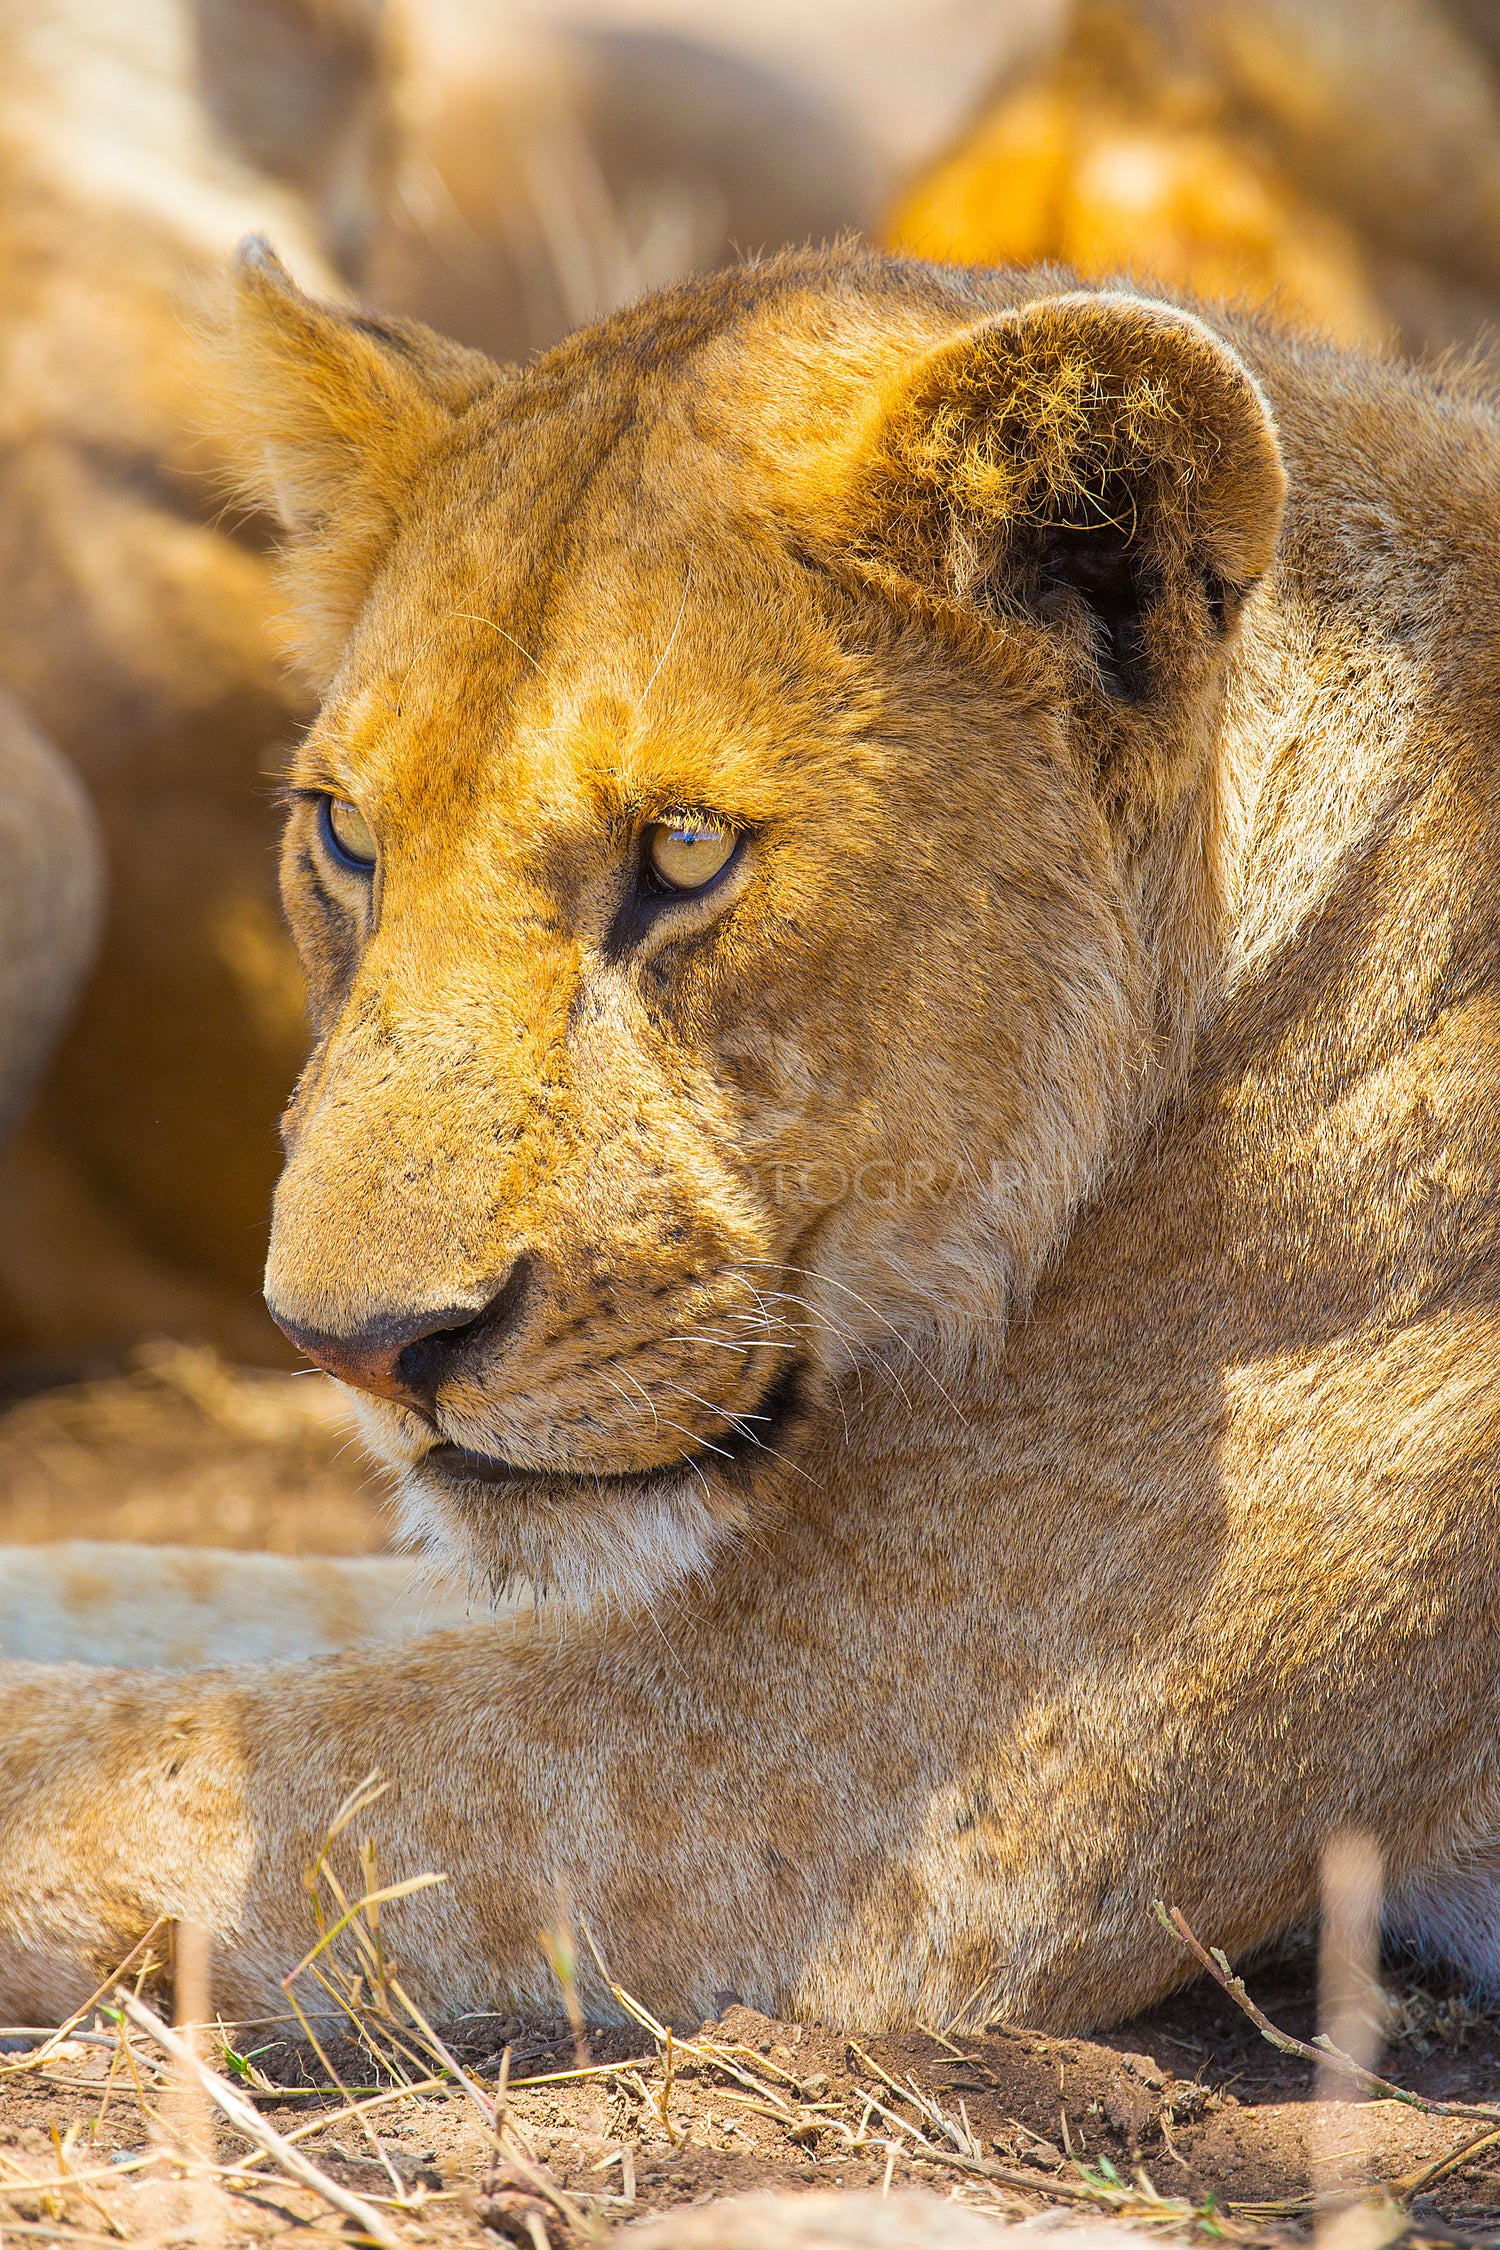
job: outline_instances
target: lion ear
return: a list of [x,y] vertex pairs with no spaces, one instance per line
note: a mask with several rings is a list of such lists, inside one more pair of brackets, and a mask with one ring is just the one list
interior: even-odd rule
[[319,678],[329,677],[405,502],[412,476],[460,414],[504,379],[494,363],[409,321],[336,308],[304,296],[264,240],[252,237],[240,248],[229,293],[214,321],[210,339],[220,376],[216,406],[245,494],[277,515],[287,531],[289,573],[303,656]]
[[916,602],[972,630],[976,620],[1033,620],[1073,657],[1078,680],[1094,693],[1106,735],[1135,715],[1149,726],[1201,685],[1275,551],[1286,484],[1271,414],[1261,390],[1235,354],[1197,317],[1125,295],[1079,293],[1042,300],[987,320],[940,344],[896,375],[880,401],[847,490],[846,555],[898,601]]

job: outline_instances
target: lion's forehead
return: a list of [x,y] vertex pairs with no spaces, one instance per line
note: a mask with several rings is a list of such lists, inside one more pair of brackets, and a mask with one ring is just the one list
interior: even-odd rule
[[890,674],[834,617],[807,559],[809,518],[833,499],[828,461],[872,408],[881,373],[934,325],[935,308],[830,302],[805,291],[769,301],[711,334],[691,320],[682,336],[647,313],[612,339],[568,344],[475,408],[424,471],[350,646],[328,718],[356,772],[384,789],[410,792],[429,809],[444,790],[467,812],[476,789],[498,813],[540,797],[594,815],[661,790],[753,820],[790,787],[808,811],[837,772],[870,779]]
[[354,640],[308,749],[356,791],[371,790],[392,810],[465,831],[522,823],[536,835],[607,829],[647,810],[717,809],[745,824],[795,814],[869,784],[883,692],[875,670],[820,613],[804,570],[763,526],[738,524],[729,504],[695,537],[668,513],[628,513],[628,495],[574,525],[567,551],[548,557],[512,536],[508,509],[488,521],[476,506],[459,541],[397,557]]

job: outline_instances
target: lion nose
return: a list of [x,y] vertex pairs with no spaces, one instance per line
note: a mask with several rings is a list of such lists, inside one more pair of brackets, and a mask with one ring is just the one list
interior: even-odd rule
[[302,1325],[267,1303],[273,1319],[298,1350],[338,1379],[375,1396],[412,1408],[431,1419],[441,1385],[461,1373],[470,1372],[513,1324],[525,1289],[527,1261],[522,1258],[480,1309],[461,1305],[385,1315],[343,1335]]

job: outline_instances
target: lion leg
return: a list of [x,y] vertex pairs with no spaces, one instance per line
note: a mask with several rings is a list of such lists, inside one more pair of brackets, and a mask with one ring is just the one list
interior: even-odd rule
[[[416,1644],[416,1663],[373,1652],[312,1665],[179,1675],[0,1662],[0,2020],[49,2021],[80,2004],[159,1918],[197,1920],[215,1933],[215,2003],[236,2015],[285,2011],[278,1981],[312,1942],[303,1880],[348,1792],[378,1768],[392,1787],[368,1825],[378,1841],[382,1877],[455,1870],[450,1896],[436,1909],[419,1897],[402,1933],[435,2002],[501,1988],[521,1930],[473,1920],[472,1904],[487,1837],[514,1910],[536,1930],[543,1896],[520,1872],[541,1841],[501,1756],[463,1756],[464,1712],[500,1745],[514,1737],[482,1676],[503,1667],[503,1635],[481,1633]],[[464,1761],[468,1786],[455,1791],[452,1777]],[[445,1823],[443,1800],[459,1817]]]
[[[368,1834],[382,1882],[442,1876],[392,1909],[392,1936],[421,2005],[439,2013],[557,2007],[556,1985],[537,1938],[569,1903],[615,1979],[670,2023],[699,2022],[725,1989],[768,2012],[852,2029],[953,2018],[968,2008],[1064,2031],[1123,2019],[1183,1979],[1192,1963],[1160,1930],[1151,1901],[1164,1896],[1235,1952],[1262,1941],[1308,1908],[1316,1853],[1295,1843],[1299,1803],[1321,1800],[1303,1768],[1284,1769],[1225,1808],[1223,1745],[1234,1711],[1208,1700],[1198,1723],[1170,1728],[1130,1673],[1087,1708],[990,1671],[987,1637],[934,1607],[908,1637],[899,1618],[875,1640],[860,1588],[813,1603],[757,1588],[751,1568],[693,1615],[520,1620],[287,1665],[174,1675],[0,1663],[0,2020],[44,2022],[82,2001],[161,1916],[203,1922],[217,1938],[215,2002],[229,2017],[282,2013],[280,1980],[315,1938],[304,1880],[341,1805],[374,1773],[388,1786],[334,1853],[340,1881],[360,1885],[355,1843]],[[1145,1748],[1122,1788],[1100,1785],[1118,1740],[1165,1745],[1155,1769]],[[583,1949],[584,2007],[606,2021],[619,2009]],[[977,1734],[949,1719],[972,1709],[988,1715]]]
[[[1327,1727],[1324,1764],[1280,1760],[1228,1791],[1224,1745],[1245,1722],[1233,1696],[1169,1714],[1138,1668],[1099,1666],[1084,1700],[1010,1662],[998,1673],[963,1604],[923,1609],[919,1631],[882,1614],[877,1638],[862,1583],[813,1601],[765,1580],[759,1555],[692,1612],[519,1621],[350,1651],[310,1663],[171,1675],[0,1663],[0,2020],[42,2022],[82,2000],[160,1916],[202,1921],[218,1939],[215,2000],[228,2016],[281,2012],[280,1979],[314,1940],[305,1881],[341,1805],[374,1773],[388,1786],[334,1853],[341,1882],[360,1884],[355,1843],[370,1836],[381,1882],[443,1877],[392,1909],[393,1937],[421,2005],[438,2013],[557,2006],[539,1939],[567,1901],[617,1980],[668,2022],[700,2021],[724,1989],[775,2015],[813,2016],[840,2029],[950,2019],[967,2009],[1065,2031],[1124,2019],[1190,1973],[1191,1959],[1162,1932],[1152,1901],[1180,1903],[1195,1927],[1238,1954],[1308,1911],[1326,1808],[1352,1824],[1378,1807],[1382,1840],[1397,1846],[1419,1803],[1380,1797],[1384,1765],[1352,1771],[1346,1737]],[[1479,1890],[1463,1918],[1453,1897],[1427,1906],[1431,1947],[1483,1967]],[[583,1950],[584,2006],[605,2019],[618,2007]],[[1125,1775],[1110,1763],[1122,1739],[1142,1746]],[[950,1722],[982,1710],[982,1729]]]
[[442,1577],[418,1559],[401,1555],[305,1556],[126,1541],[73,1539],[0,1547],[0,1656],[18,1660],[181,1671],[213,1665],[278,1662],[323,1655],[364,1642],[392,1641],[464,1625],[483,1609],[460,1582]]
[[1500,1991],[1500,1868],[1482,1866],[1463,1870],[1447,1870],[1422,1876],[1401,1891],[1386,1913],[1386,1931],[1424,1961],[1441,1962],[1458,1971],[1478,1989],[1492,1995]]
[[12,699],[0,693],[0,1137],[10,1130],[44,1062],[95,948],[103,889],[102,854],[92,810],[81,784]]
[[[900,1894],[891,1926],[854,1945],[860,1882],[893,1838],[919,1829],[925,1801],[915,1749],[899,1749],[912,1804],[892,1800],[890,1699],[865,1736],[808,1737],[809,1679],[797,1675],[795,1646],[772,1651],[768,1673],[678,1670],[652,1630],[634,1631],[615,1625],[485,1627],[289,1667],[172,1675],[0,1663],[0,2020],[45,2022],[80,2003],[159,1917],[201,1920],[216,1937],[215,2003],[234,2016],[283,2012],[279,1981],[315,1938],[304,1881],[341,1803],[373,1772],[389,1785],[357,1830],[373,1839],[382,1882],[433,1872],[446,1880],[392,1909],[393,1936],[422,2004],[439,2011],[557,2004],[536,1933],[557,1923],[560,1892],[587,1923],[614,1975],[670,2021],[700,2020],[722,1988],[751,2001],[875,2022],[944,2002],[947,1984],[905,1994],[883,1988],[911,1960],[938,1959],[936,1914]],[[352,1833],[336,1847],[340,1880],[360,1884]],[[818,1977],[834,1932],[853,1965]],[[605,2018],[618,2011],[597,1977],[585,2003]],[[942,1955],[941,1972],[974,1983],[972,1963]]]

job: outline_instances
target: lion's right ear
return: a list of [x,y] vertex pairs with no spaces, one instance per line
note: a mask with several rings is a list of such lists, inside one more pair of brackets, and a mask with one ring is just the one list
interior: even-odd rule
[[986,318],[897,363],[874,394],[819,493],[825,548],[898,606],[964,635],[1044,646],[1079,717],[1073,736],[1103,809],[1128,841],[1151,834],[1211,763],[1211,726],[1238,617],[1275,555],[1287,484],[1270,407],[1246,365],[1200,318],[1173,306],[1125,293],[1081,291],[1031,300]]
[[287,558],[301,654],[320,684],[331,676],[385,546],[400,519],[414,473],[461,413],[504,379],[494,363],[410,321],[337,308],[304,296],[264,240],[252,237],[240,248],[230,288],[211,325],[210,341],[219,369],[218,414],[245,493],[277,516],[289,534]]

